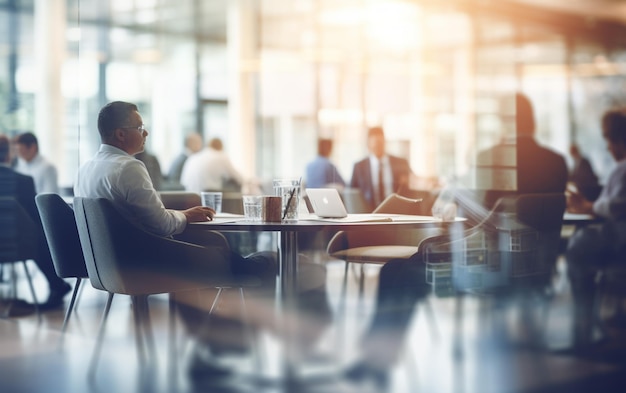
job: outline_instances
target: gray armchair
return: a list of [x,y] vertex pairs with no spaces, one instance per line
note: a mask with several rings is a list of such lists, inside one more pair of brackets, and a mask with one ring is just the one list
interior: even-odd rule
[[67,308],[63,323],[61,339],[63,339],[69,320],[73,311],[82,280],[88,277],[85,261],[81,246],[73,210],[63,199],[60,195],[51,193],[36,195],[35,200],[52,258],[56,274],[62,278],[72,278],[76,279],[70,303]]
[[[176,305],[172,293],[210,287],[241,287],[242,283],[231,275],[228,250],[220,246],[210,246],[204,247],[155,235],[136,225],[118,212],[109,200],[77,197],[74,201],[74,207],[79,236],[92,287],[105,291],[109,294],[92,359],[89,372],[90,377],[94,377],[98,360],[102,345],[107,319],[114,294],[125,294],[131,296],[137,333],[137,350],[141,364],[147,359],[154,359],[156,353],[151,331],[147,297],[153,294],[170,293],[170,357],[174,360],[174,349],[173,324]],[[147,344],[148,354],[144,354],[144,344]]]

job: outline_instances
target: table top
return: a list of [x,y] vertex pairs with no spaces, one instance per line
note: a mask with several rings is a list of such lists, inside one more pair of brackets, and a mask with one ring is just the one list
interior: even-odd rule
[[430,216],[388,215],[377,215],[371,214],[363,215],[351,214],[344,219],[325,219],[312,215],[302,217],[296,222],[279,223],[265,222],[254,222],[246,220],[243,216],[225,213],[216,215],[213,221],[190,223],[188,229],[204,230],[261,231],[299,231],[342,230],[374,230],[382,228],[395,228],[437,227],[466,221],[466,219],[458,217],[453,221],[446,221]]
[[589,224],[597,222],[601,222],[603,219],[599,217],[592,214],[585,214],[565,212],[563,219],[563,225],[570,225]]

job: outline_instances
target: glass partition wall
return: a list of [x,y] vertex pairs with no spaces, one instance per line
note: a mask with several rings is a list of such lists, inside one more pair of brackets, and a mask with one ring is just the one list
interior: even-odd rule
[[[602,174],[612,165],[599,132],[599,117],[609,107],[626,104],[624,84],[626,57],[623,44],[594,33],[597,29],[569,28],[579,16],[559,14],[563,19],[533,17],[540,12],[529,6],[518,13],[512,4],[509,9],[477,1],[325,0],[128,0],[0,0],[0,46],[0,132],[12,135],[31,129],[42,141],[42,153],[58,164],[62,186],[70,187],[79,164],[93,155],[100,144],[96,126],[98,109],[110,100],[127,100],[138,104],[150,133],[146,148],[159,158],[164,173],[182,148],[185,134],[194,131],[223,139],[226,150],[245,177],[262,182],[274,177],[303,175],[305,164],[316,155],[316,138],[331,137],[335,143],[331,158],[348,181],[355,161],[366,155],[366,127],[382,124],[387,134],[389,152],[408,158],[415,173],[413,187],[426,189],[467,176],[475,153],[515,132],[514,92],[521,91],[528,95],[536,109],[537,139],[566,155],[569,143],[576,142]],[[65,15],[53,24],[50,15]]]

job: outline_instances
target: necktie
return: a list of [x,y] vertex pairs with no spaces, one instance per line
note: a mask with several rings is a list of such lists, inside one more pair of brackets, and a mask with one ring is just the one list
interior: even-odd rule
[[382,160],[379,160],[378,177],[378,204],[380,204],[385,198],[384,180],[383,171],[383,164]]

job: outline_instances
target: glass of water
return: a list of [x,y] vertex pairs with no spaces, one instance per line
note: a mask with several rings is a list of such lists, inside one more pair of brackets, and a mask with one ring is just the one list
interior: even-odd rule
[[262,203],[263,197],[256,195],[243,195],[243,204],[244,216],[247,221],[252,221],[254,222],[261,221],[262,213]]

